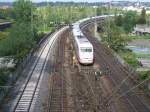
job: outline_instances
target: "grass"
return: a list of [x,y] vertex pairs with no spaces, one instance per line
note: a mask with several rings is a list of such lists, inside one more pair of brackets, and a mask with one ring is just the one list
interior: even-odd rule
[[0,19],[0,23],[7,22],[8,22],[8,20],[2,19]]
[[130,65],[134,68],[136,68],[140,66],[139,62],[136,58],[136,54],[131,51],[127,49],[126,49],[122,51],[120,51],[118,52],[121,57]]
[[132,40],[137,39],[150,39],[150,35],[145,35],[141,36],[129,36],[129,39],[134,39]]
[[[126,51],[120,51],[119,54],[128,64],[134,68],[136,68],[140,67],[140,65],[137,59],[136,58],[136,54],[129,50],[124,50]],[[141,82],[148,79],[150,80],[150,70],[148,71],[142,71],[138,72],[140,81]],[[146,92],[150,92],[150,90],[148,90],[147,85],[142,86],[144,87],[144,91]]]
[[44,34],[55,31],[56,28],[54,27],[44,27],[46,28],[42,27],[38,29],[40,30],[38,32],[39,34],[42,33],[46,33]]
[[9,33],[8,31],[2,31],[4,32],[0,32],[0,41],[8,37]]
[[138,58],[150,59],[150,54],[145,54],[137,53],[135,54],[137,59]]

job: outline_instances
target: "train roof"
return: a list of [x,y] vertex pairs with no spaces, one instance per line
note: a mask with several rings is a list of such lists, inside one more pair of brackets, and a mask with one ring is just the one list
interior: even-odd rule
[[78,28],[74,28],[73,31],[74,36],[77,36],[80,35],[78,36],[83,35],[82,31]]
[[73,24],[73,33],[75,40],[76,40],[79,47],[94,47],[92,45],[86,37],[85,37],[80,28],[80,23],[81,23],[89,19],[90,18],[87,18],[80,20]]
[[86,18],[80,20],[74,23],[73,24],[73,34],[76,40],[78,45],[81,47],[94,47],[92,45],[86,37],[85,37],[80,28],[80,24],[86,21],[91,19],[95,19],[108,17],[115,16],[113,15],[100,15],[102,16],[98,16]]
[[75,37],[79,46],[82,47],[92,47],[92,45],[86,37],[82,35],[79,35]]
[[[81,23],[88,20],[93,19],[104,18],[109,17],[113,17],[115,15],[111,14],[113,15],[103,15],[91,17],[88,17],[80,20],[74,23],[73,25],[78,25],[79,27],[80,23]],[[121,15],[123,14],[119,14],[117,15]]]
[[78,39],[81,44],[84,43],[89,43],[88,39],[83,36],[77,36]]

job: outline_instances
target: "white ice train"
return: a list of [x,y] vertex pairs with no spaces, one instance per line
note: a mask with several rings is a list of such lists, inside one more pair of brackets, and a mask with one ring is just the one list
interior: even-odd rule
[[[84,35],[81,30],[81,25],[82,27],[87,25],[85,24],[89,24],[88,23],[97,21],[99,19],[104,19],[108,17],[112,17],[115,15],[103,15],[99,16],[91,17],[80,20],[73,24],[73,37],[75,49],[78,60],[81,64],[92,64],[94,61],[94,55],[93,46],[89,41]],[[123,14],[118,14],[121,15]]]
[[79,24],[74,24],[73,27],[73,37],[74,43],[76,54],[78,61],[82,64],[87,64],[85,65],[89,64],[93,64],[94,57],[93,54],[93,46],[89,41],[84,35],[81,31],[79,27]]

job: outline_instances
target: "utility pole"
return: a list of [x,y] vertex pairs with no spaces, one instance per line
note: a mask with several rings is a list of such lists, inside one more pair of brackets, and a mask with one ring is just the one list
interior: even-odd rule
[[46,14],[45,16],[47,18],[45,18],[46,22],[45,27],[45,31],[47,30],[46,26],[47,27],[46,23],[47,25],[48,16],[47,17],[46,15],[49,15],[47,13],[49,7],[47,6],[49,6],[48,1],[49,3],[49,0],[45,1],[47,2]]
[[69,19],[70,17],[69,21],[69,25],[73,24],[72,23],[72,8],[74,7],[70,6],[69,5],[70,9],[70,14],[67,15],[70,15]]
[[[96,38],[97,36],[97,26],[96,19],[95,19],[94,26],[95,27],[94,30],[95,28],[94,35]],[[95,5],[95,17],[97,16],[97,11],[96,2]]]
[[[108,15],[108,39],[108,43],[109,45],[111,41],[111,37],[110,26],[110,18]],[[108,10],[108,14],[109,15],[110,15],[111,3],[111,1],[109,1]]]

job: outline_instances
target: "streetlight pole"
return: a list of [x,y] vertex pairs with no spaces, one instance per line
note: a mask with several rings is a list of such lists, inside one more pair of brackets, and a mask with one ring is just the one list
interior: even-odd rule
[[[95,19],[94,24],[95,29],[94,36],[96,37],[97,32],[97,28],[96,19]],[[97,16],[97,11],[96,2],[95,5],[95,17]]]
[[[94,36],[100,39],[101,41],[101,39],[98,33],[97,34],[97,30],[98,24],[96,19],[94,19]],[[100,7],[96,5],[96,1],[95,4],[95,9],[94,7],[95,13],[95,17],[100,15],[97,15],[97,11],[98,11],[100,10],[96,10]]]

